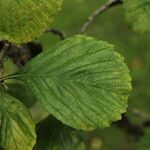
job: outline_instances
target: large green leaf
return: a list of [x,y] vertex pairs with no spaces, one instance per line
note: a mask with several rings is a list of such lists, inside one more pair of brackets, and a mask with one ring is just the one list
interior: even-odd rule
[[145,133],[143,137],[141,139],[139,143],[139,150],[150,150],[150,128],[147,128],[145,131]]
[[4,39],[10,41],[14,43],[22,43],[30,41],[38,37],[43,33],[45,29],[49,27],[50,24],[60,9],[61,1],[63,0],[6,0],[1,0],[0,3],[0,39]]
[[38,124],[37,125],[37,141],[35,146],[35,150],[79,150],[77,149],[83,150],[85,149],[84,145],[80,139],[80,138],[76,132],[79,132],[65,125],[53,117],[51,116],[49,116]]
[[150,32],[150,20],[149,22],[150,18],[150,0],[124,0],[124,4],[126,16],[127,21],[132,24],[133,24],[133,28],[135,31],[142,32]]
[[36,139],[35,130],[35,126],[30,114],[27,110],[23,105],[22,103],[18,101],[14,98],[9,95],[4,93],[0,91],[0,149],[3,150],[30,150],[34,147]]
[[111,122],[116,120],[121,119],[121,113],[125,113],[127,106],[127,101],[129,94],[131,90],[131,80],[128,69],[124,62],[123,57],[113,50],[113,45],[103,41],[98,41],[90,37],[86,36],[79,35],[68,39],[60,43],[54,47],[44,52],[31,61],[23,68],[15,74],[5,78],[6,79],[13,78],[18,79],[24,82],[35,95],[39,101],[41,101],[48,111],[52,114],[59,120],[66,124],[79,129],[90,130],[97,127],[101,128],[109,126]]

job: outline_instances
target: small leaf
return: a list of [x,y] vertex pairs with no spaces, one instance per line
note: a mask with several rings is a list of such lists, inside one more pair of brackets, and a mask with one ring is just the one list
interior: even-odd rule
[[150,0],[124,0],[124,6],[125,10],[126,18],[129,23],[133,25],[133,29],[138,32],[150,32],[150,20],[149,22],[150,18]]
[[35,148],[35,150],[78,150],[78,149],[82,150],[86,149],[84,147],[84,145],[80,140],[80,139],[76,133],[78,131],[76,131],[69,127],[63,124],[59,121],[54,118],[55,117],[50,116],[48,117],[42,121],[37,125],[37,140]]
[[117,121],[115,120],[121,119],[121,113],[125,113],[127,106],[127,101],[129,94],[131,90],[131,80],[128,69],[124,62],[123,58],[117,53],[113,50],[113,45],[103,41],[99,41],[87,36],[79,35],[68,39],[62,42],[51,49],[45,51],[27,64],[27,65],[18,72],[12,76],[6,77],[7,79],[12,78],[18,79],[24,82],[42,104],[46,107],[48,111],[52,114],[59,120],[66,124],[78,129],[89,130],[99,127],[99,128],[108,127],[112,121]]
[[43,33],[46,28],[48,28],[50,24],[53,20],[57,13],[59,12],[62,0],[6,0],[1,0],[0,3],[0,39],[8,40],[9,41],[15,43],[24,43],[32,40],[38,37]]
[[150,150],[150,128],[147,128],[145,131],[145,133],[143,137],[141,139],[139,145],[139,150]]
[[19,150],[23,149],[26,150],[30,150],[34,147],[36,139],[35,130],[35,126],[30,114],[25,107],[24,107],[22,103],[18,101],[14,98],[4,93],[0,92],[0,149],[5,150]]

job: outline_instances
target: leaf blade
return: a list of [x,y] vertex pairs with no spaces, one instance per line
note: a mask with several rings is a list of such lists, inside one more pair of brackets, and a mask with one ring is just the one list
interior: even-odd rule
[[34,94],[43,104],[51,114],[52,114],[59,120],[66,124],[78,129],[89,130],[97,127],[101,128],[109,126],[112,121],[115,121],[121,118],[121,113],[126,111],[128,95],[131,90],[131,80],[128,69],[124,62],[123,57],[121,56],[113,50],[113,45],[106,42],[96,40],[87,36],[79,35],[68,39],[55,46],[55,47],[44,52],[28,63],[25,67],[12,77],[23,81]]
[[20,0],[16,1],[16,0],[9,1],[1,0],[0,5],[0,20],[4,20],[0,23],[0,38],[4,40],[8,40],[9,42],[16,43],[25,43],[31,41],[36,38],[42,35],[43,32],[47,29],[54,19],[60,10],[61,5],[62,1],[60,0],[37,0],[39,1],[31,0]]
[[35,130],[35,126],[30,114],[22,104],[14,98],[2,92],[0,92],[0,148],[3,149],[19,150],[23,148],[29,150],[33,148],[36,140]]

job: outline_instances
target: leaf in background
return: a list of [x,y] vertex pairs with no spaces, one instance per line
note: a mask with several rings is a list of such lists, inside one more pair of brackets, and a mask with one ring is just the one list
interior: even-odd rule
[[149,22],[150,18],[150,0],[124,0],[124,5],[126,16],[127,21],[133,25],[133,29],[138,32],[150,32],[150,20]]
[[4,39],[14,43],[24,43],[32,40],[35,38],[39,37],[43,33],[45,29],[49,27],[50,23],[51,23],[58,12],[59,12],[62,0],[27,0],[8,0],[6,3],[6,0],[1,0],[0,3],[0,21],[1,19],[0,26],[0,39]]
[[11,96],[2,92],[0,92],[0,149],[5,150],[26,150],[30,150],[34,147],[36,139],[35,130],[35,126],[30,114],[27,110],[25,106],[21,103]]
[[49,116],[38,124],[37,125],[37,140],[35,148],[35,150],[80,150],[78,149],[82,150],[86,148],[83,147],[85,146],[80,143],[82,143],[80,139],[76,133],[78,131],[76,131],[69,127],[65,125],[51,116]]
[[79,35],[68,39],[60,43],[51,49],[45,51],[27,64],[27,65],[18,72],[5,78],[6,79],[14,78],[23,81],[34,94],[37,98],[46,107],[49,112],[64,123],[78,129],[89,130],[96,128],[108,127],[112,121],[117,121],[115,120],[121,119],[121,113],[125,113],[127,106],[127,101],[129,94],[131,90],[131,79],[129,75],[129,71],[126,65],[125,65],[123,57],[113,50],[113,45],[103,41],[99,41],[87,36]]
[[150,150],[150,128],[147,128],[145,131],[145,133],[143,137],[141,139],[139,143],[139,150]]
[[18,82],[16,83],[7,83],[6,85],[8,89],[7,92],[14,97],[21,101],[25,106],[29,108],[31,107],[36,103],[37,99],[33,94],[31,91],[29,91],[27,87],[23,84],[21,83],[23,82]]

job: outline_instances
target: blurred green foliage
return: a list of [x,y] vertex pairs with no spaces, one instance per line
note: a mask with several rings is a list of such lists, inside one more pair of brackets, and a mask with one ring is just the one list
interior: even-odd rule
[[88,134],[87,136],[88,140],[86,144],[87,144],[88,150],[135,150],[137,149],[137,145],[134,141],[133,137],[129,135],[125,132],[123,132],[119,129],[114,126],[111,126],[111,127],[101,130],[97,130],[93,133]]
[[150,141],[149,143],[150,137],[150,128],[146,128],[144,134],[144,135],[141,139],[139,143],[139,150],[149,150],[150,146]]

